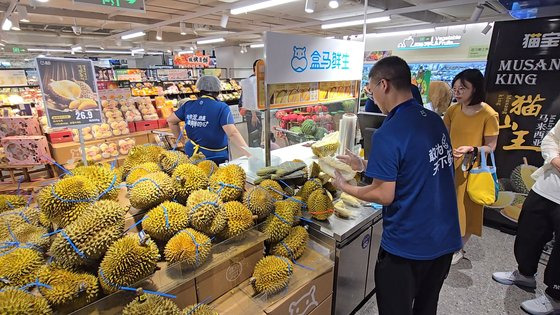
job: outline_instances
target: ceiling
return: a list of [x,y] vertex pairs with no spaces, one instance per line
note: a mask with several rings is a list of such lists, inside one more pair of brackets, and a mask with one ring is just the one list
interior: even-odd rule
[[[0,11],[5,12],[20,5],[26,6],[30,23],[20,22],[20,31],[0,31],[0,36],[5,43],[26,48],[70,49],[71,45],[80,45],[85,48],[122,50],[140,46],[148,51],[159,51],[188,49],[196,40],[220,37],[225,38],[226,42],[198,47],[205,48],[240,45],[261,42],[263,32],[271,31],[318,36],[339,36],[361,34],[363,25],[323,30],[321,24],[364,18],[364,0],[341,0],[340,8],[332,9],[328,6],[328,0],[307,0],[316,2],[315,13],[309,14],[304,11],[305,0],[299,0],[270,8],[237,15],[230,15],[230,9],[264,0],[145,0],[145,11],[140,13],[97,6],[78,5],[71,0],[51,0],[45,3],[34,0],[0,0]],[[468,22],[479,0],[368,0],[368,18],[390,15],[391,21],[367,25],[367,32],[383,32],[421,27],[460,24]],[[485,4],[479,22],[509,19],[509,14],[496,0],[480,2]],[[143,30],[147,35],[130,40],[120,40],[121,35]],[[219,25],[223,14],[229,14],[229,20],[225,29]],[[187,25],[187,35],[181,35],[179,24],[182,20]],[[80,35],[74,34],[72,26],[82,27]],[[155,39],[159,28],[162,32],[162,41]]]

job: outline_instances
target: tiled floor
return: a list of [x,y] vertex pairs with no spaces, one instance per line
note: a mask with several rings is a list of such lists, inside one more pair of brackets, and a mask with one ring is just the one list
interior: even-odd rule
[[[455,315],[470,314],[525,314],[519,307],[520,303],[535,296],[534,292],[525,291],[515,286],[507,286],[501,285],[492,280],[491,275],[494,271],[507,271],[516,268],[513,252],[514,236],[506,234],[491,228],[484,227],[483,238],[473,237],[466,246],[466,258],[456,265],[452,267],[448,278],[445,282],[440,295],[438,314],[451,314]],[[378,314],[377,309],[375,295],[355,314],[360,315]],[[542,292],[544,267],[540,265],[538,275],[538,285],[537,292]]]

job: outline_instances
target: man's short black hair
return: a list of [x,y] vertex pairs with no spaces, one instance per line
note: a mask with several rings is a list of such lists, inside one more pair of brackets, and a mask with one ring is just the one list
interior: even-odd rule
[[253,66],[253,71],[257,72],[256,71],[256,68],[257,64],[260,59],[258,59],[254,61]]
[[397,90],[403,91],[406,90],[410,91],[411,83],[411,74],[410,69],[407,63],[402,58],[395,56],[390,56],[381,59],[373,66],[369,73],[369,79],[374,79],[374,81],[385,79]]
[[476,69],[466,69],[456,75],[452,82],[452,88],[455,84],[455,82],[459,80],[464,87],[465,82],[469,82],[473,87],[473,94],[469,105],[476,105],[484,101],[486,97],[484,85],[484,77],[480,70]]

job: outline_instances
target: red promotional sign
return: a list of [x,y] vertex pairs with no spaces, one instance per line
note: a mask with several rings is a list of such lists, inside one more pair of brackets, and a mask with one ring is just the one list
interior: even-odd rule
[[206,55],[184,54],[182,55],[176,55],[174,58],[174,63],[176,66],[194,68],[204,68],[209,67],[210,63],[211,57]]

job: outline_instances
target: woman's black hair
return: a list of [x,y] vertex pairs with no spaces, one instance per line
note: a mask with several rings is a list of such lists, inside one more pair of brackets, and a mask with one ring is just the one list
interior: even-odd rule
[[484,86],[484,77],[480,70],[476,69],[466,69],[456,75],[452,82],[452,87],[454,87],[456,81],[459,80],[465,86],[465,82],[469,82],[473,87],[473,92],[472,97],[468,105],[477,105],[484,101],[486,97],[486,94]]
[[213,92],[205,91],[201,90],[200,92],[200,96],[211,96],[209,97],[217,98],[220,93],[218,92]]

